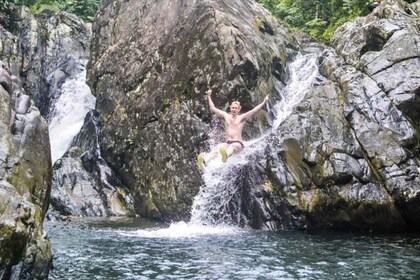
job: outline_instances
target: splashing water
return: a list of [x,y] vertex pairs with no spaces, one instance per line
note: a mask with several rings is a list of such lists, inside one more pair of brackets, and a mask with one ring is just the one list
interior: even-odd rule
[[[194,199],[191,214],[191,219],[189,223],[180,222],[171,224],[168,228],[159,229],[139,230],[129,234],[146,238],[179,238],[212,235],[230,235],[244,232],[237,225],[246,226],[247,222],[241,211],[241,195],[240,186],[237,182],[243,167],[251,162],[263,158],[263,154],[267,145],[271,131],[268,131],[259,138],[244,142],[245,148],[242,152],[230,158],[226,163],[222,163],[220,158],[209,163],[203,175],[204,184],[200,188],[199,192]],[[273,124],[274,131],[292,112],[294,107],[301,102],[317,78],[320,77],[316,63],[317,55],[310,54],[297,57],[295,61],[289,64],[290,82],[281,92],[281,101],[272,107],[275,117]],[[248,181],[253,179],[247,177]]]
[[[245,225],[245,217],[243,217],[240,204],[241,194],[238,183],[238,177],[243,166],[259,158],[263,158],[263,153],[268,143],[269,136],[271,131],[268,131],[257,139],[244,142],[245,148],[241,153],[232,157],[224,164],[220,160],[216,160],[209,165],[203,175],[204,183],[200,188],[199,192],[194,199],[192,210],[190,224],[219,225]],[[273,122],[273,130],[276,130],[279,126],[292,112],[295,107],[301,102],[312,87],[315,81],[322,78],[318,70],[316,53],[315,54],[299,55],[293,62],[288,65],[288,71],[290,74],[290,80],[287,86],[283,90],[278,90],[281,94],[281,100],[276,104],[272,108],[275,118]]]
[[211,227],[206,225],[201,225],[189,223],[181,222],[173,223],[167,228],[161,228],[141,229],[136,231],[130,232],[121,232],[121,235],[128,236],[136,236],[146,238],[164,238],[168,239],[187,238],[191,238],[195,237],[217,235],[217,236],[237,234],[244,232],[237,227],[229,226],[215,226]]
[[274,112],[275,118],[272,127],[275,131],[283,121],[291,114],[293,110],[303,99],[312,87],[317,78],[322,78],[318,70],[317,59],[317,54],[311,54],[303,55],[299,54],[296,58],[289,66],[288,69],[290,76],[290,81],[284,89],[279,89],[281,100],[273,106],[272,111]]
[[86,83],[86,70],[85,70],[75,76],[70,78],[64,82],[61,88],[61,94],[54,103],[50,111],[49,126],[49,132],[51,147],[51,155],[53,164],[57,159],[61,158],[70,146],[73,139],[81,129],[85,117],[88,112],[95,107],[96,98],[91,93],[90,89]]

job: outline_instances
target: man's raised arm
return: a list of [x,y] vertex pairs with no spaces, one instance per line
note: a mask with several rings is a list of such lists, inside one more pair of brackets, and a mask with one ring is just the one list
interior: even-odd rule
[[261,103],[256,106],[251,110],[247,112],[242,114],[241,116],[244,122],[250,118],[258,112],[264,105],[269,99],[269,98],[268,94]]
[[209,89],[206,91],[208,99],[208,102],[210,110],[218,116],[220,117],[224,117],[227,113],[215,107],[215,106],[211,98],[212,91],[211,88],[207,88]]

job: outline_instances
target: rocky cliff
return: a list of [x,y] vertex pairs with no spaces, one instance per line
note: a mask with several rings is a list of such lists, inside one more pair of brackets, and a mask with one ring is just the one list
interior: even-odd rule
[[19,85],[19,81],[4,68],[4,64],[0,62],[1,66],[0,71],[0,137],[0,257],[0,279],[46,279],[52,262],[52,257],[50,244],[43,229],[43,223],[49,200],[51,181],[51,164],[47,124],[29,97]]
[[[48,216],[52,218],[57,215],[100,216],[133,214],[129,192],[120,182],[102,159],[97,148],[97,131],[100,125],[86,121],[85,127],[88,127],[88,135],[80,135],[78,140],[71,144],[84,119],[84,115],[76,116],[78,114],[84,114],[94,107],[94,97],[90,98],[85,85],[85,68],[90,51],[91,26],[74,15],[65,12],[59,13],[46,10],[34,16],[25,7],[15,6],[11,4],[8,8],[7,14],[0,19],[3,26],[0,55],[13,74],[20,78],[24,87],[49,124],[52,154],[54,163],[51,198],[51,210]],[[86,105],[85,99],[93,99],[93,105]],[[77,122],[81,123],[77,129]],[[88,157],[90,163],[85,162]],[[92,110],[92,116],[96,114]],[[64,153],[70,148],[70,152]]]
[[[0,171],[0,198],[1,202],[0,213],[0,279],[46,279],[52,266],[52,260],[50,244],[43,229],[43,222],[48,208],[51,189],[52,172],[50,143],[46,118],[51,115],[50,106],[55,100],[64,81],[80,72],[81,65],[80,61],[87,58],[90,35],[89,30],[81,21],[72,15],[64,13],[60,15],[47,11],[35,17],[26,8],[7,3],[2,9],[6,12],[0,15],[0,57],[1,63],[0,76],[1,90]],[[77,39],[70,39],[73,35]]]
[[57,14],[47,10],[35,16],[31,14],[28,8],[10,4],[5,17],[1,19],[2,36],[1,55],[5,64],[9,66],[10,71],[22,79],[22,85],[34,101],[43,116],[48,116],[51,103],[55,99],[60,87],[67,78],[81,72],[83,65],[83,60],[89,56],[90,28],[74,15],[66,13]]
[[0,104],[0,236],[0,279],[47,279],[49,271],[52,266],[52,255],[49,241],[43,227],[44,218],[48,208],[51,185],[51,162],[47,123],[35,105],[29,93],[24,89],[20,74],[21,69],[28,61],[19,55],[21,50],[19,38],[8,30],[15,24],[15,13],[11,13],[9,18],[1,14],[0,37]]
[[[132,190],[137,211],[143,216],[161,218],[187,218],[193,199],[201,183],[201,176],[195,164],[196,155],[210,144],[209,134],[211,119],[204,94],[208,84],[217,92],[214,98],[219,107],[225,108],[232,99],[241,99],[245,111],[260,102],[266,92],[272,92],[277,81],[283,81],[286,74],[284,68],[286,62],[297,49],[297,43],[292,36],[253,1],[178,1],[167,2],[143,1],[104,1],[94,24],[90,65],[88,80],[97,98],[97,106],[103,126],[102,137],[102,149],[104,156],[126,185]],[[246,135],[255,135],[259,128],[267,125],[262,114],[246,131]]]
[[[370,15],[347,24],[338,30],[332,41],[333,49],[303,40],[299,42],[291,32],[280,26],[263,10],[252,1],[173,1],[163,4],[145,0],[141,1],[103,1],[93,28],[92,51],[88,74],[89,82],[97,98],[97,106],[103,126],[101,147],[103,156],[133,193],[137,211],[143,216],[161,218],[187,217],[194,196],[203,181],[194,161],[197,154],[219,140],[212,131],[218,128],[218,121],[211,118],[204,94],[208,83],[214,89],[216,106],[225,109],[230,101],[240,99],[245,111],[258,103],[267,92],[271,97],[270,108],[248,125],[245,135],[248,140],[265,131],[272,131],[267,141],[261,143],[264,152],[245,157],[247,163],[236,166],[228,179],[239,187],[235,196],[242,221],[256,228],[330,228],[372,230],[391,230],[418,229],[420,202],[418,119],[419,97],[419,47],[418,4],[387,0]],[[291,115],[274,127],[274,104],[283,98],[282,92],[291,79],[286,67],[298,53],[317,53],[318,72],[322,75],[294,108]]]

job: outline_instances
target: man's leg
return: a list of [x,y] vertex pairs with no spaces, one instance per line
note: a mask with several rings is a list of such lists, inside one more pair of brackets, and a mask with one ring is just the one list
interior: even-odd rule
[[215,158],[217,157],[219,153],[221,148],[222,148],[226,149],[227,145],[226,143],[223,143],[219,144],[215,147],[208,153],[204,155],[204,160],[206,163],[207,164]]
[[206,161],[204,160],[204,156],[201,154],[199,154],[197,158],[197,162],[199,167],[201,171],[204,171],[205,169]]
[[235,153],[239,153],[242,149],[242,145],[236,142],[235,143],[227,144],[219,148],[219,151],[222,156],[222,161],[225,162],[226,162],[228,157]]
[[219,153],[221,154],[222,162],[226,162],[227,160],[228,155],[227,154],[226,148],[225,146],[221,146],[219,149]]
[[227,156],[229,157],[233,154],[239,153],[242,149],[242,145],[236,142],[235,143],[229,144],[228,148],[227,149]]
[[217,156],[218,156],[218,146],[217,146],[214,148],[208,153],[199,154],[197,158],[197,162],[201,170],[204,171],[205,168],[207,164],[211,161]]

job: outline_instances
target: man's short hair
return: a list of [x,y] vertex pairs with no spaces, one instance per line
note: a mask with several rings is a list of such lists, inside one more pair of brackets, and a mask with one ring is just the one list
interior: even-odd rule
[[234,101],[230,104],[233,105],[238,105],[240,108],[241,106],[239,101]]

